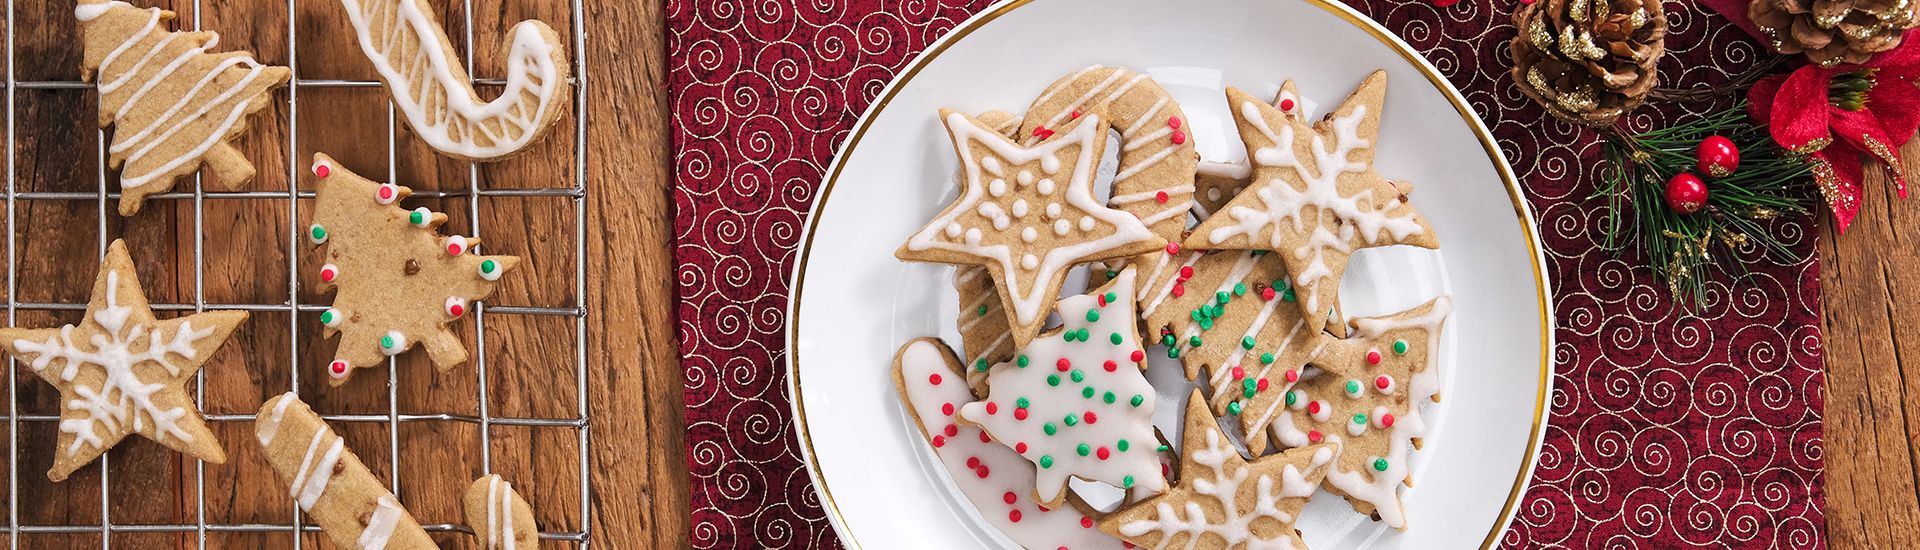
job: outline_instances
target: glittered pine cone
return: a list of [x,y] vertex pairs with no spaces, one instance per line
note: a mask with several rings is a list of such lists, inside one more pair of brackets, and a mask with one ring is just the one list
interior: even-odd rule
[[1876,53],[1893,49],[1899,45],[1905,32],[1920,22],[1920,4],[1910,0],[1750,0],[1749,15],[1754,23],[1773,38],[1773,48],[1783,54],[1804,53],[1810,61],[1828,68],[1843,63],[1864,63]]
[[1657,63],[1663,54],[1667,22],[1660,0],[1539,0],[1522,6],[1512,15],[1520,33],[1509,45],[1514,64],[1512,74],[1520,90],[1560,119],[1595,127],[1608,126],[1627,111],[1639,106],[1657,83]]

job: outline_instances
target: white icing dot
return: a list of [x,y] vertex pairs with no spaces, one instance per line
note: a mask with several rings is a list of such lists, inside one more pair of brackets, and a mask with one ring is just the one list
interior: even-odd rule
[[998,230],[1005,230],[1010,224],[1010,220],[1006,215],[1002,214],[995,217],[992,222],[995,229]]
[[1038,234],[1034,227],[1030,226],[1023,228],[1021,235],[1023,242],[1032,243],[1037,240]]
[[1082,231],[1092,231],[1095,226],[1095,220],[1090,216],[1083,216],[1079,221],[1078,225]]
[[998,159],[993,157],[986,157],[981,159],[980,166],[985,170],[995,175],[1002,174],[1003,168]]
[[1021,266],[1025,269],[1029,270],[1036,269],[1039,264],[1038,258],[1032,254],[1025,254],[1021,260]]
[[982,236],[981,231],[976,228],[970,228],[965,231],[965,242],[971,246],[977,246],[981,242]]
[[999,216],[1004,212],[998,203],[992,202],[981,202],[977,208],[978,213],[982,216],[991,219]]
[[1367,424],[1362,422],[1350,422],[1347,423],[1347,430],[1350,435],[1359,436],[1366,432]]
[[1056,202],[1050,202],[1045,208],[1046,216],[1051,219],[1060,217],[1062,210],[1062,208],[1060,204]]
[[1017,176],[1017,180],[1021,186],[1034,184],[1035,176],[1030,170],[1021,170]]
[[949,223],[945,229],[945,235],[950,238],[956,238],[962,233],[963,229],[958,223]]
[[1053,225],[1054,234],[1061,236],[1067,235],[1072,230],[1072,224],[1066,220],[1056,220]]
[[1041,179],[1036,186],[1037,191],[1042,194],[1053,194],[1056,183],[1051,179]]
[[1011,208],[1012,215],[1015,217],[1024,217],[1029,211],[1029,204],[1023,199],[1016,199]]
[[1219,188],[1208,188],[1206,195],[1209,200],[1217,200],[1221,197],[1222,193]]
[[988,183],[988,191],[992,196],[997,197],[1004,195],[1007,190],[1007,182],[1003,179],[995,179]]
[[1046,156],[1041,159],[1041,167],[1044,173],[1050,175],[1058,173],[1061,168],[1061,162],[1057,156]]

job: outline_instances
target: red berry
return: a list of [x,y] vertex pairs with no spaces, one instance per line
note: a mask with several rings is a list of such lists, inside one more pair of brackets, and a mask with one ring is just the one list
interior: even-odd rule
[[1174,297],[1178,298],[1183,296],[1185,292],[1184,288],[1184,284],[1180,283],[1176,283],[1174,287],[1171,292]]
[[1245,378],[1245,374],[1243,368],[1237,365],[1231,368],[1231,373],[1234,380],[1237,380]]
[[1384,390],[1391,385],[1391,378],[1387,376],[1383,375],[1376,378],[1375,384],[1377,388]]
[[1698,171],[1714,178],[1722,178],[1732,174],[1739,167],[1739,154],[1738,147],[1728,138],[1716,134],[1703,139],[1698,145],[1696,152],[1697,167]]
[[989,477],[990,473],[990,469],[983,465],[975,469],[977,477],[984,479]]
[[1261,378],[1257,380],[1256,387],[1257,391],[1266,391],[1269,387],[1269,380],[1265,378]]
[[1316,443],[1320,442],[1323,438],[1322,434],[1316,430],[1308,432],[1308,438],[1310,442]]
[[1295,370],[1290,370],[1285,373],[1285,378],[1289,383],[1293,383],[1298,381],[1300,375],[1298,369],[1293,369]]
[[1070,119],[1076,119],[1081,116],[1081,112],[1077,110],[1073,110],[1070,115]]
[[1167,124],[1170,128],[1174,129],[1178,129],[1182,126],[1182,121],[1179,117],[1175,116],[1176,117],[1169,117]]
[[1694,174],[1688,173],[1680,173],[1670,178],[1665,187],[1664,196],[1668,206],[1676,212],[1683,214],[1691,214],[1700,211],[1705,205],[1708,198],[1708,190],[1704,181]]
[[1308,404],[1307,408],[1308,414],[1318,414],[1321,409],[1321,403],[1318,401],[1313,401]]
[[1379,419],[1379,420],[1383,427],[1389,427],[1393,426],[1394,422],[1394,416],[1390,414],[1383,414]]
[[[1083,516],[1080,521],[1081,526],[1084,528],[1093,528],[1095,522],[1089,517],[1085,517]],[[1062,549],[1067,548],[1063,546]]]
[[1262,290],[1261,296],[1264,301],[1271,301],[1276,298],[1277,294],[1271,287]]

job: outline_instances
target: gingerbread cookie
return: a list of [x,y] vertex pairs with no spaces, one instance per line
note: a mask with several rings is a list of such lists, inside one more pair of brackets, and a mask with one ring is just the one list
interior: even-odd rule
[[[1252,182],[1252,168],[1249,162],[1221,162],[1201,160],[1196,166],[1195,190],[1193,210],[1197,218],[1204,221],[1238,195]],[[1272,104],[1290,118],[1295,119],[1304,116],[1304,107],[1291,80],[1286,80],[1282,84]]]
[[1086,113],[1102,113],[1121,134],[1119,163],[1107,205],[1135,215],[1157,235],[1168,240],[1178,240],[1186,226],[1194,189],[1195,165],[1198,159],[1186,127],[1186,115],[1169,93],[1150,77],[1124,68],[1095,66],[1072,73],[1049,85],[1029,108],[1021,127],[1022,143],[1033,144],[1054,134],[1053,129]]
[[959,418],[984,429],[988,435],[1039,466],[1033,496],[1040,504],[1058,508],[1064,501],[1069,476],[1150,494],[1164,491],[1165,479],[1156,450],[1157,436],[1151,421],[1156,394],[1137,365],[1146,359],[1137,337],[1134,310],[1135,272],[1129,267],[1108,284],[1088,294],[1061,299],[1057,308],[1065,323],[1017,352],[1013,361],[995,365],[990,369],[986,399],[961,406]]
[[965,171],[962,196],[898,249],[895,255],[904,260],[986,266],[1007,310],[1015,347],[1026,347],[1046,322],[1047,307],[1053,303],[1070,268],[1080,263],[1145,253],[1166,243],[1132,215],[1103,206],[1093,196],[1091,186],[1108,127],[1098,114],[1083,115],[1032,147],[1021,147],[971,116],[946,110],[941,113]]
[[541,138],[570,104],[569,66],[564,43],[548,25],[536,20],[521,21],[509,31],[512,41],[504,50],[508,70],[504,89],[496,99],[482,103],[465,68],[426,0],[341,0],[361,46],[389,91],[396,108],[417,136],[440,153],[464,160],[493,161],[511,156]]
[[290,487],[289,494],[306,514],[325,531],[334,544],[351,549],[433,550],[438,548],[409,513],[355,455],[344,447],[344,441],[296,395],[290,392],[266,401],[256,416],[255,432],[262,449],[280,482]]
[[1303,316],[1311,329],[1343,334],[1346,325],[1339,320],[1338,287],[1350,255],[1358,248],[1403,244],[1432,248],[1439,246],[1431,227],[1406,200],[1406,190],[1376,173],[1371,165],[1386,88],[1386,74],[1378,70],[1361,83],[1354,93],[1324,120],[1311,126],[1237,89],[1227,88],[1228,104],[1234,114],[1252,166],[1254,183],[1195,229],[1185,243],[1194,248],[1272,250],[1280,253],[1296,287]]
[[[959,295],[961,307],[956,321],[961,335],[962,347],[970,367],[966,373],[967,383],[978,393],[984,394],[986,373],[989,366],[1010,359],[1014,350],[1014,344],[1008,324],[1008,317],[1002,306],[999,293],[985,267],[975,265],[957,267],[955,274],[954,286]],[[1019,128],[1020,118],[1003,111],[993,110],[981,114],[977,119],[1002,135],[1014,138]],[[956,181],[964,181],[965,173],[963,169],[956,174]]]
[[502,275],[518,264],[518,257],[472,254],[480,239],[439,235],[435,230],[447,217],[420,207],[408,211],[397,204],[411,193],[407,187],[372,182],[346,169],[325,154],[316,154],[312,171],[318,178],[314,221],[308,230],[309,241],[324,248],[318,272],[321,292],[338,289],[333,305],[320,316],[327,336],[341,335],[335,358],[326,369],[334,386],[344,383],[354,369],[374,367],[420,343],[442,372],[466,361],[465,345],[445,325],[463,316],[473,302],[492,295]]
[[1324,483],[1330,491],[1345,497],[1359,512],[1376,516],[1389,527],[1405,530],[1407,523],[1398,491],[1400,485],[1412,486],[1409,457],[1427,431],[1419,407],[1438,398],[1440,378],[1436,368],[1440,331],[1451,308],[1450,298],[1442,296],[1413,309],[1386,317],[1353,319],[1349,338],[1329,343],[1312,362],[1325,371],[1296,384],[1279,403],[1242,412],[1242,426],[1268,425],[1277,442],[1291,448],[1329,442],[1337,446],[1337,458]]
[[167,447],[214,464],[225,463],[224,449],[207,427],[186,385],[248,315],[245,311],[212,311],[158,321],[153,315],[124,242],[116,239],[109,247],[93,286],[92,298],[81,323],[54,329],[0,328],[0,344],[37,375],[59,390],[61,407],[55,462],[47,474],[51,481],[61,481],[132,434],[142,435]]
[[539,534],[531,508],[500,475],[488,475],[474,480],[465,492],[463,503],[467,524],[484,543],[483,548],[490,550],[515,550],[519,548],[537,549]]
[[973,401],[973,395],[961,377],[966,371],[960,359],[943,343],[933,338],[917,338],[902,346],[895,356],[894,378],[904,404],[956,485],[984,520],[1022,546],[1033,549],[1123,548],[1122,543],[1094,528],[1095,522],[1078,502],[1052,508],[1035,505],[1023,496],[1035,488],[1035,465],[1006,446],[992,441],[984,431],[956,419],[957,408]]
[[1302,509],[1321,482],[1335,451],[1330,445],[1314,445],[1248,461],[1238,453],[1217,422],[1197,389],[1188,403],[1182,449],[1182,482],[1166,493],[1134,504],[1104,517],[1099,528],[1142,548],[1238,549],[1255,548],[1306,549],[1294,524]]
[[136,8],[122,1],[80,0],[74,11],[83,33],[84,52],[82,78],[96,84],[100,96],[98,126],[116,128],[108,148],[108,166],[120,169],[121,198],[117,209],[123,217],[136,214],[147,196],[169,190],[175,179],[194,173],[205,163],[225,189],[234,189],[252,178],[256,169],[229,142],[244,130],[247,117],[271,103],[270,91],[288,82],[291,72],[285,67],[261,65],[245,52],[208,53],[218,42],[217,32],[171,32],[166,29],[176,14],[157,8]]

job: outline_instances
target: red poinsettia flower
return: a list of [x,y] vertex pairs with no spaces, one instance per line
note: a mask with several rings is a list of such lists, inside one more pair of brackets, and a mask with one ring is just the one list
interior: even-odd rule
[[1900,197],[1907,196],[1899,150],[1920,128],[1920,86],[1916,86],[1916,77],[1920,77],[1920,36],[1910,34],[1901,47],[1878,55],[1866,63],[1825,68],[1810,63],[1786,75],[1776,75],[1757,82],[1749,92],[1750,114],[1755,121],[1769,125],[1772,138],[1785,148],[1809,155],[1819,187],[1835,216],[1837,228],[1843,232],[1858,212],[1865,162],[1874,161],[1889,167]]

